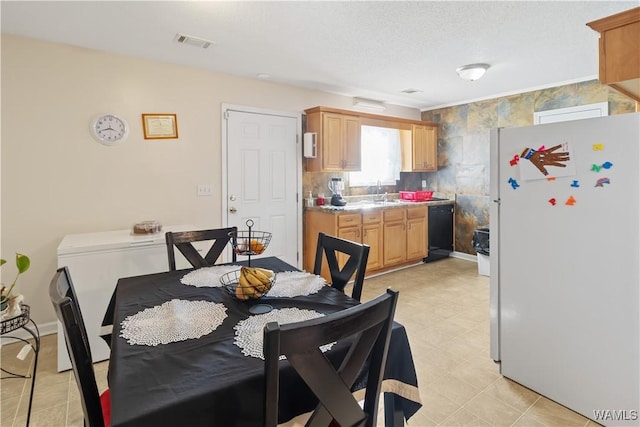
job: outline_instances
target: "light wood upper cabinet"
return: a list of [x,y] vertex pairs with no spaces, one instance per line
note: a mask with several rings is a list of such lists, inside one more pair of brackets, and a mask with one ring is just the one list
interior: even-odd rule
[[360,119],[356,116],[347,115],[329,112],[313,111],[307,110],[307,132],[317,132],[318,138],[318,156],[314,159],[307,159],[307,171],[334,171],[338,172],[349,171],[359,171],[361,167],[361,151],[360,144],[361,126]]
[[599,79],[601,83],[609,85],[624,94],[640,102],[640,6],[611,16],[587,23],[589,27],[600,33],[599,48]]
[[306,132],[316,132],[318,146],[316,158],[306,158],[306,171],[313,172],[323,171],[332,172],[361,171],[361,125],[398,129],[401,133],[402,171],[437,171],[437,123],[356,112],[326,107],[316,107],[305,110],[307,119],[306,126]]
[[437,170],[437,126],[434,124],[411,124],[411,132],[404,132],[401,134],[402,152],[402,171],[407,172],[415,171],[428,172]]

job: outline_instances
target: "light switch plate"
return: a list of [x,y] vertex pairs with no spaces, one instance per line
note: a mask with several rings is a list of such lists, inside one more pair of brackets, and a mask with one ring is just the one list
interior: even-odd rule
[[425,189],[427,184],[426,185],[426,180],[422,180],[421,185],[422,189]]
[[211,196],[212,194],[212,190],[210,185],[204,184],[199,184],[197,187],[197,195],[200,196]]

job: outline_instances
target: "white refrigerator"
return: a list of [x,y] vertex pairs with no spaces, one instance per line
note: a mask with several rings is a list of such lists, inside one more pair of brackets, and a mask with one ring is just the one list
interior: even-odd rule
[[640,292],[640,206],[640,113],[612,116],[517,128],[493,129],[491,136],[491,213],[490,217],[491,357],[498,362],[503,375],[603,425],[639,426],[640,394]]

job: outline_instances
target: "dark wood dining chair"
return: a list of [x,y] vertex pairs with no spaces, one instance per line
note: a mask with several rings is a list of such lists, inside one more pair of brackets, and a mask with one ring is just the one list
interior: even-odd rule
[[[319,402],[305,425],[316,427],[326,427],[330,425],[376,427],[379,397],[398,295],[397,291],[388,288],[386,293],[365,303],[331,314],[310,320],[280,325],[276,321],[265,325],[263,350],[265,359],[265,427],[275,427],[278,423],[279,379],[280,355],[284,356],[317,398]],[[335,342],[349,344],[349,348],[339,366],[334,366],[319,347]],[[364,368],[367,374],[364,409],[360,405],[350,390]]]
[[[176,265],[174,247],[178,249],[192,266],[196,268],[208,267],[214,265],[231,239],[228,233],[237,232],[237,227],[191,231],[177,232],[167,232],[165,235],[168,254],[169,270],[176,270]],[[201,241],[212,241],[212,245],[204,257],[197,250],[192,243]],[[232,263],[237,260],[236,254],[232,250]]]
[[65,339],[75,378],[79,388],[86,427],[106,427],[110,425],[111,404],[110,393],[108,389],[100,395],[98,391],[87,333],[69,272],[66,266],[57,270],[50,284],[49,290],[50,298],[57,316],[63,327]]
[[[354,299],[360,300],[365,276],[365,272],[370,248],[369,245],[363,244],[332,236],[320,232],[318,236],[316,255],[313,274],[321,275],[323,256],[326,258],[331,278],[331,286],[343,292],[347,284],[355,274],[352,295]],[[343,254],[348,257],[342,268],[339,267],[338,254]]]

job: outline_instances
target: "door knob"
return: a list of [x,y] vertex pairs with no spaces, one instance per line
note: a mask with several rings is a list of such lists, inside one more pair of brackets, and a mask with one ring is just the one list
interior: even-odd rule
[[237,212],[237,209],[235,207],[231,207],[229,210],[229,212],[233,213]]

